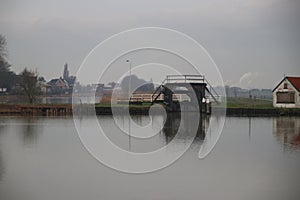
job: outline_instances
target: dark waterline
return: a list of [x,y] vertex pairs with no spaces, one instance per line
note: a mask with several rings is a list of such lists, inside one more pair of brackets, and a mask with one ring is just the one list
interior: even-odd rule
[[[179,160],[169,167],[153,173],[138,175],[131,175],[115,171],[99,163],[85,150],[78,137],[71,117],[0,117],[0,200],[53,200],[77,200],[120,199],[124,200],[141,199],[226,199],[236,200],[245,199],[266,200],[299,199],[300,193],[298,189],[300,182],[300,147],[298,143],[300,135],[300,117],[254,118],[247,118],[227,117],[224,129],[220,139],[215,148],[204,160],[199,160],[197,156],[203,137],[201,128],[191,148]],[[169,142],[176,131],[176,121],[179,116],[172,116],[162,131],[148,143],[132,142],[131,151],[148,151],[159,147]],[[118,131],[111,128],[114,123],[111,116],[99,116],[99,120],[107,129],[112,129],[111,133],[110,139],[124,149],[129,148],[127,137],[117,135]],[[147,123],[149,119],[145,116],[135,116],[134,120],[138,123]],[[178,141],[178,146],[183,145],[185,140]]]

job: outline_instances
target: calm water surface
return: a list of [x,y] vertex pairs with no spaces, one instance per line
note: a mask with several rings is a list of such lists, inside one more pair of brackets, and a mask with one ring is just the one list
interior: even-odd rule
[[[118,172],[102,165],[91,156],[82,145],[76,132],[72,118],[64,117],[46,117],[42,118],[28,117],[0,117],[0,200],[7,200],[124,200],[174,200],[191,199],[269,200],[300,200],[300,118],[295,117],[265,118],[242,118],[228,117],[223,131],[219,141],[212,152],[203,160],[198,160],[198,152],[204,136],[203,132],[207,126],[205,120],[191,148],[176,162],[171,166],[157,172],[139,175],[134,175]],[[114,120],[109,116],[100,116],[99,121],[108,129],[112,129],[110,139],[123,148],[138,152],[151,150],[161,147],[171,140],[176,129],[177,116],[171,116],[162,131],[149,142],[129,142],[126,136],[118,136],[118,130],[113,128]],[[135,116],[135,122],[143,124],[149,120],[147,116]],[[177,140],[179,148],[185,144],[185,139]],[[126,119],[124,119],[124,127],[126,128]]]

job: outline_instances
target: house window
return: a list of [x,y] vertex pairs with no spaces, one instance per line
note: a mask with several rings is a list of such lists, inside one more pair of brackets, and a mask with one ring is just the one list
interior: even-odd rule
[[295,103],[295,92],[278,92],[276,93],[277,97],[277,103]]
[[284,89],[288,89],[288,87],[287,83],[284,83]]

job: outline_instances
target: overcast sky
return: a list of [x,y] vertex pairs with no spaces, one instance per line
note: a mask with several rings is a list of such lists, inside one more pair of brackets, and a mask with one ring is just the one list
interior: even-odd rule
[[195,39],[206,48],[218,66],[226,84],[250,88],[273,88],[284,75],[300,75],[300,0],[294,0],[168,0],[87,0],[83,1],[65,0],[53,0],[49,1],[35,0],[20,1],[12,0],[0,0],[0,33],[6,36],[8,45],[9,57],[13,70],[19,72],[25,67],[36,69],[48,80],[53,77],[57,77],[62,74],[64,62],[68,62],[71,74],[75,74],[86,55],[100,42],[113,34],[132,28],[148,26],[171,28],[187,34]]

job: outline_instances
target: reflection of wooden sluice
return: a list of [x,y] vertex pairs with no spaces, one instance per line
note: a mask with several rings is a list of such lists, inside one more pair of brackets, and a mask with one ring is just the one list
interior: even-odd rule
[[[192,138],[195,130],[196,131],[196,135],[195,140],[198,141],[203,141],[205,137],[209,122],[209,116],[205,115],[200,115],[196,116],[197,114],[191,112],[189,113],[184,113],[175,112],[171,113],[168,113],[167,116],[166,121],[163,128],[164,132],[166,135],[166,139],[167,143],[171,141],[178,132],[178,131],[183,131],[184,132],[183,136],[185,136],[181,139],[189,139],[189,134]],[[198,126],[195,126],[197,123],[193,120],[190,119],[197,119],[199,116],[199,121]],[[180,123],[182,123],[182,125],[181,130],[180,129]]]

